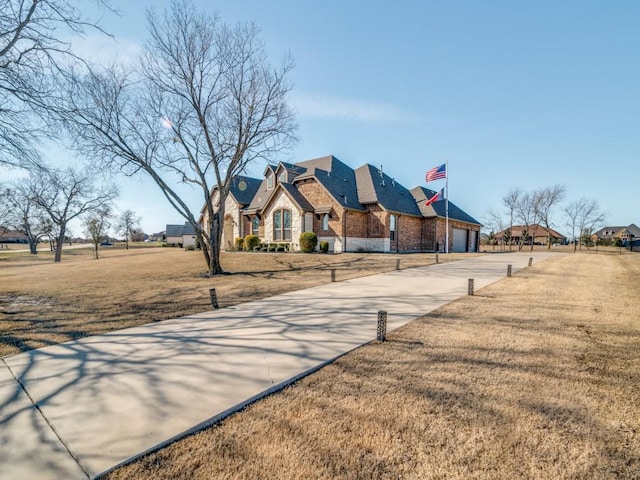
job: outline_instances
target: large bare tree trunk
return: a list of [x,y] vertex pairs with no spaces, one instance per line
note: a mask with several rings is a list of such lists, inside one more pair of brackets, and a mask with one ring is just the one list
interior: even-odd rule
[[60,229],[56,245],[54,257],[54,263],[60,262],[61,260],[62,251],[63,245],[65,238],[66,226],[67,225],[64,224],[60,225]]

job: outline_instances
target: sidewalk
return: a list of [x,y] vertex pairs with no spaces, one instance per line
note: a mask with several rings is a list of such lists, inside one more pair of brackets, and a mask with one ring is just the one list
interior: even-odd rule
[[508,263],[513,265],[513,273],[527,266],[530,256],[535,263],[559,254],[538,252],[495,254],[333,283],[227,308],[100,335],[7,357],[0,364],[0,479],[91,478],[137,454],[148,450],[199,425],[209,423],[254,398],[375,338],[378,309],[388,311],[388,330],[392,330],[445,304],[467,294],[467,279],[474,278],[476,290],[505,277]]

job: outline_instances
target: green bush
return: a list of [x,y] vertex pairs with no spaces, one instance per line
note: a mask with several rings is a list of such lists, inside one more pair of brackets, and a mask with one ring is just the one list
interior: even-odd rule
[[244,239],[244,247],[245,251],[253,251],[255,247],[256,247],[260,244],[260,240],[258,236],[254,235],[247,235]]
[[305,232],[300,235],[299,241],[301,250],[305,253],[309,253],[315,251],[318,242],[317,235],[312,232]]
[[321,241],[319,245],[320,251],[323,253],[327,253],[329,249],[329,242],[327,241]]
[[235,249],[238,251],[242,251],[244,248],[244,241],[245,239],[241,237],[237,237],[239,238],[235,238]]

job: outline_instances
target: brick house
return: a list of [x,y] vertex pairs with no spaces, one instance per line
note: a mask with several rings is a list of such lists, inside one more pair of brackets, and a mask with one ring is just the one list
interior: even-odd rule
[[594,242],[600,241],[601,242],[611,242],[615,239],[617,239],[625,246],[631,245],[640,238],[640,227],[639,227],[633,223],[627,226],[607,226],[602,228],[590,236]]
[[[263,180],[237,176],[226,204],[223,230],[224,248],[232,249],[234,238],[254,234],[266,243],[289,243],[292,250],[299,250],[298,238],[302,232],[316,232],[319,241],[328,241],[330,251],[337,253],[359,251],[394,252],[444,251],[445,200],[437,201],[428,207],[424,207],[426,196],[431,197],[435,192],[419,187],[410,191],[376,167],[366,164],[354,170],[332,155],[294,164],[283,162],[265,167]],[[449,201],[450,251],[477,251],[481,224]],[[241,184],[245,187],[241,195],[237,191]],[[206,221],[204,210],[200,222]],[[218,192],[214,189],[212,198],[216,198]]]
[[[514,245],[531,245],[532,242],[539,245],[547,245],[550,239],[553,244],[564,244],[568,241],[566,237],[553,229],[548,229],[538,224],[528,225],[513,225],[510,230],[510,242]],[[494,234],[499,244],[504,243],[504,236],[507,228]]]

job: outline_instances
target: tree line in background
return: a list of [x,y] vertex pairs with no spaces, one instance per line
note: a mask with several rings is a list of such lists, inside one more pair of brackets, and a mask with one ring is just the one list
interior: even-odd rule
[[[547,237],[546,246],[549,250],[554,242],[552,229],[566,227],[571,231],[571,241],[574,246],[574,252],[583,245],[590,246],[591,236],[595,229],[605,221],[605,214],[596,200],[584,198],[565,203],[566,189],[565,185],[556,185],[528,191],[518,188],[512,188],[502,198],[502,205],[500,210],[491,209],[488,213],[486,222],[491,229],[488,240],[491,245],[499,244],[504,248],[508,245],[511,250],[515,243],[520,251],[527,244],[533,250],[534,238],[531,234],[539,225],[544,227]],[[514,228],[515,224],[523,230],[515,242]],[[496,238],[496,233],[500,233],[500,238]]]
[[[223,273],[219,257],[226,200],[234,177],[244,172],[248,164],[259,159],[269,160],[295,143],[296,120],[287,100],[291,87],[287,79],[294,61],[286,54],[278,66],[271,65],[255,24],[226,25],[218,16],[198,11],[189,1],[174,1],[162,14],[150,9],[146,17],[149,38],[135,64],[92,65],[73,51],[71,43],[61,39],[81,37],[88,30],[104,32],[98,22],[84,16],[74,0],[0,0],[0,165],[31,172],[29,182],[39,182],[38,189],[27,185],[29,192],[42,191],[44,196],[26,214],[36,226],[41,222],[33,216],[47,212],[41,223],[55,229],[55,238],[62,239],[69,219],[83,215],[92,217],[88,230],[97,236],[105,227],[114,193],[110,187],[89,187],[90,180],[83,169],[62,169],[47,164],[40,151],[43,139],[58,140],[61,132],[66,132],[68,147],[84,158],[94,173],[141,175],[154,182],[177,212],[193,227],[210,275]],[[178,185],[188,185],[200,191],[207,225],[199,224],[201,208],[191,209]],[[67,195],[74,209],[60,210],[47,202],[53,198],[58,206]],[[107,0],[93,1],[103,10],[113,11]],[[75,182],[79,178],[80,192],[62,190]],[[39,179],[56,180],[45,187]],[[217,203],[212,199],[211,190],[217,190]]]
[[117,189],[111,184],[98,185],[89,171],[70,168],[60,169],[49,167],[42,169],[34,164],[29,175],[1,185],[0,190],[0,222],[3,228],[19,232],[24,235],[32,254],[37,254],[37,246],[45,238],[49,241],[54,252],[54,262],[61,261],[63,244],[67,242],[70,237],[68,226],[72,220],[79,219],[86,236],[94,245],[94,255],[97,260],[99,245],[108,238],[108,231],[115,219],[115,233],[124,236],[127,249],[129,240],[139,231],[140,218],[130,209],[117,214],[112,203],[117,196]]

